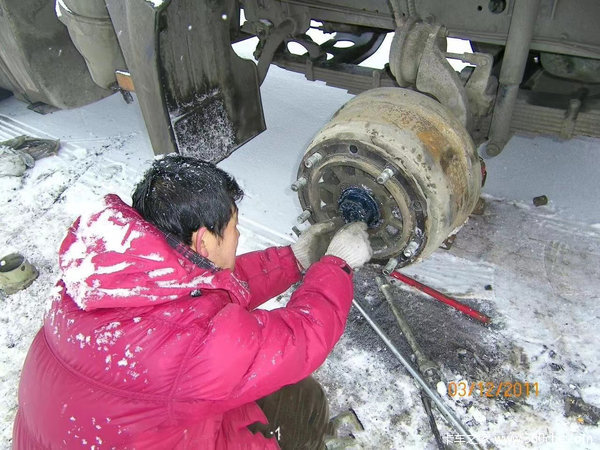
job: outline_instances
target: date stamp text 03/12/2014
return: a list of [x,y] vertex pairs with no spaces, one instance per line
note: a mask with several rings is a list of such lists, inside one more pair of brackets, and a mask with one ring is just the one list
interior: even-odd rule
[[539,396],[539,386],[538,382],[511,382],[507,381],[497,382],[484,381],[474,382],[461,381],[457,382],[452,381],[448,383],[448,395],[452,397],[465,397],[478,396],[491,398],[498,397],[527,397],[532,395]]

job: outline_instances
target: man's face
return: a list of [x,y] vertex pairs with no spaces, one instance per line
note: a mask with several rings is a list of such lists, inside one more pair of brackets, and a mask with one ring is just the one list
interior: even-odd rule
[[207,230],[204,235],[204,244],[208,254],[207,258],[217,266],[221,268],[234,270],[235,264],[235,260],[239,237],[239,232],[237,228],[238,220],[238,214],[236,210],[225,228],[222,239],[216,235]]

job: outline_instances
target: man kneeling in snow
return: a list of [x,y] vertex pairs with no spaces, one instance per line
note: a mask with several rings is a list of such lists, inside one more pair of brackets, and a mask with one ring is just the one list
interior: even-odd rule
[[[133,193],[133,207],[129,207],[115,195],[105,196],[105,209],[87,218],[79,218],[70,228],[60,250],[59,260],[62,276],[50,310],[31,347],[23,369],[19,391],[19,407],[13,431],[14,449],[68,448],[189,449],[260,448],[320,448],[328,416],[327,403],[320,387],[309,375],[321,365],[342,334],[353,297],[352,269],[362,265],[373,255],[364,223],[344,226],[333,237],[323,257],[315,263],[315,244],[329,230],[326,224],[312,226],[294,245],[235,256],[238,242],[236,202],[244,195],[233,178],[212,164],[179,156],[168,156],[155,162]],[[254,309],[301,279],[301,269],[308,269],[286,307],[270,311]]]

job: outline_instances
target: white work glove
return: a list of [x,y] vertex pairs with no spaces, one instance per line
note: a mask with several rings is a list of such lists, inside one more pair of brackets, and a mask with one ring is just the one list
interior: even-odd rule
[[301,234],[296,242],[290,246],[297,260],[303,269],[307,269],[313,263],[319,260],[324,254],[331,239],[332,234],[335,229],[335,223],[331,221],[315,224]]
[[338,257],[344,260],[351,268],[355,269],[360,267],[370,260],[373,254],[367,231],[367,225],[363,222],[355,222],[344,226],[338,230],[332,239],[325,254]]

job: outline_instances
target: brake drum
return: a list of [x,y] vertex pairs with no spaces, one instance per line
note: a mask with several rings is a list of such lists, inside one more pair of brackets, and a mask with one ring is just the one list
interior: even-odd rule
[[375,262],[385,262],[394,257],[400,267],[430,255],[451,234],[465,222],[479,198],[482,181],[481,163],[471,138],[462,124],[442,105],[426,95],[403,88],[378,88],[361,93],[339,109],[329,123],[317,134],[308,147],[298,171],[298,180],[293,186],[304,210],[303,217],[314,223],[343,218],[345,222],[360,220],[367,221]]

